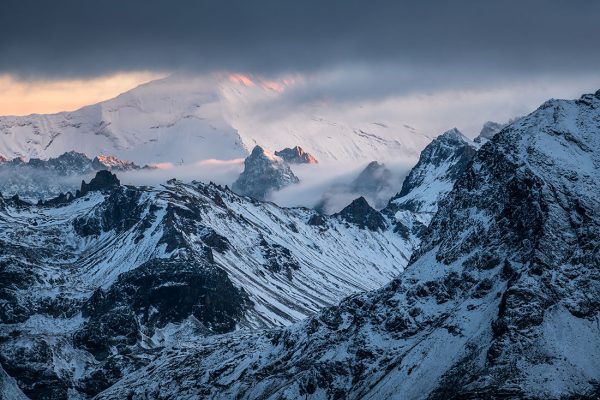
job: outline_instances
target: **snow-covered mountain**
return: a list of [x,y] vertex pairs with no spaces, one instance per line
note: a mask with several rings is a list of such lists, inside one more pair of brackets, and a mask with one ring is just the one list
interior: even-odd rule
[[433,217],[422,244],[401,276],[380,290],[351,296],[338,305],[285,329],[236,333],[210,337],[162,354],[149,365],[133,372],[99,395],[98,399],[199,398],[279,399],[283,398],[414,399],[481,398],[597,398],[600,394],[600,288],[598,240],[600,233],[600,91],[573,101],[549,100],[533,113],[502,130],[472,158]]
[[[281,149],[299,144],[320,161],[356,162],[376,159],[385,160],[396,157],[414,159],[431,138],[402,126],[395,127],[367,119],[348,124],[316,113],[311,110],[280,104],[279,96],[295,84],[291,81],[272,82],[234,74],[199,77],[174,76],[142,85],[115,98],[74,111],[49,115],[11,116],[0,117],[0,155],[8,158],[21,157],[49,158],[74,150],[92,157],[102,154],[109,154],[141,164],[166,163],[182,163],[187,164],[206,159],[235,159],[245,157],[256,144],[271,149]],[[269,118],[261,118],[267,109]]]
[[17,158],[0,162],[0,193],[8,197],[16,195],[23,199],[34,201],[41,199],[47,200],[56,196],[61,193],[74,192],[83,179],[89,179],[98,170],[120,171],[136,171],[152,169],[152,167],[146,166],[141,167],[134,163],[111,156],[100,155],[92,159],[81,153],[71,151],[46,160],[35,158],[24,160]]
[[151,360],[158,354],[174,345],[184,345],[198,337],[229,332],[244,328],[270,328],[292,323],[336,303],[349,294],[380,287],[403,271],[413,247],[386,225],[374,227],[368,223],[374,217],[384,219],[376,210],[350,207],[338,216],[328,217],[307,209],[289,209],[239,196],[228,189],[212,184],[193,183],[187,184],[173,180],[160,187],[120,186],[117,178],[109,172],[101,170],[89,184],[83,184],[76,198],[60,198],[42,205],[31,205],[16,199],[0,198],[0,364],[29,397],[58,399],[92,396]]
[[505,127],[509,124],[500,123],[492,121],[488,121],[484,123],[484,124],[478,136],[474,140],[475,143],[484,144],[491,139]]

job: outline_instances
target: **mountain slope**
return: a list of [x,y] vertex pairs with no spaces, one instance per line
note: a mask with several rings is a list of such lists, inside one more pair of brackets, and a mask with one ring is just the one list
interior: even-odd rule
[[[191,164],[199,160],[214,159],[230,160],[245,157],[256,144],[271,149],[281,149],[299,144],[320,161],[356,162],[376,159],[385,160],[395,157],[416,158],[419,152],[431,139],[426,136],[401,126],[392,128],[367,119],[349,125],[343,121],[336,121],[290,105],[283,109],[278,96],[291,84],[281,81],[275,91],[271,85],[252,80],[248,77],[214,75],[202,77],[187,77],[175,76],[147,83],[109,100],[74,111],[48,115],[33,115],[21,117],[7,116],[0,117],[0,155],[7,158],[22,157],[50,158],[72,150],[84,153],[91,157],[103,154],[109,154],[141,164],[164,163]],[[262,105],[271,103],[278,106],[269,107],[269,118],[261,118],[265,112]]]
[[142,164],[165,162],[195,161],[200,159],[217,158],[230,159],[242,157],[245,153],[237,132],[223,118],[218,92],[218,82],[212,79],[186,81],[175,79],[164,79],[142,85],[111,100],[88,106],[76,111],[47,115],[33,115],[22,117],[0,117],[0,154],[9,157],[17,156],[47,158],[72,150],[84,153],[91,157],[103,154],[110,154]]
[[186,184],[173,180],[160,188],[120,186],[116,176],[101,170],[89,184],[83,184],[76,198],[37,206],[14,199],[0,199],[0,364],[26,394],[37,399],[63,399],[69,396],[90,397],[149,362],[162,352],[174,346],[185,346],[200,337],[247,328],[262,328],[286,325],[306,317],[354,292],[380,287],[401,272],[412,250],[409,244],[390,230],[369,230],[340,218],[322,216],[309,209],[288,209],[238,196],[220,186],[197,183]]
[[504,129],[480,150],[439,207],[421,247],[402,276],[378,291],[351,296],[338,305],[285,329],[225,335],[200,341],[191,348],[181,349],[164,356],[100,394],[100,399],[157,397],[254,398],[444,399],[449,398],[597,398],[600,394],[600,325],[600,262],[597,239],[600,234],[600,175],[600,91],[573,101],[549,100],[533,113]]

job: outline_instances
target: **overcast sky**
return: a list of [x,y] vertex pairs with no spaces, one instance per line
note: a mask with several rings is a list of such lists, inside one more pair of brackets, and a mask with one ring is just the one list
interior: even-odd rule
[[[102,77],[142,73],[146,77],[180,71],[195,73],[218,71],[238,71],[266,76],[302,74],[320,77],[318,89],[295,92],[292,101],[307,101],[322,96],[340,101],[429,94],[452,91],[491,91],[506,87],[515,88],[516,97],[521,86],[554,97],[569,96],[589,85],[588,91],[596,90],[600,84],[598,39],[600,35],[600,0],[505,0],[501,1],[459,0],[450,1],[350,0],[221,0],[209,1],[105,0],[101,1],[59,0],[51,1],[3,0],[0,12],[0,75],[12,82],[42,83],[68,81],[96,81]],[[577,79],[578,87],[568,84]]]

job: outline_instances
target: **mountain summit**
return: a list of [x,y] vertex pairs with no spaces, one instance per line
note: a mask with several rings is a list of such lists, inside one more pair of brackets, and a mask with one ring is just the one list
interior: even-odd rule
[[279,151],[275,151],[275,155],[280,157],[289,163],[294,164],[314,164],[318,163],[316,158],[310,154],[305,152],[301,147],[297,146],[293,148],[286,148]]
[[274,155],[262,147],[256,145],[249,156],[244,160],[244,170],[233,184],[232,188],[236,193],[253,197],[257,199],[264,200],[270,192],[300,182],[299,178],[294,174],[287,163],[281,158]]
[[391,198],[388,204],[382,212],[397,222],[396,229],[402,232],[407,237],[412,236],[418,240],[419,236],[429,224],[430,220],[437,211],[438,205],[443,198],[451,191],[455,182],[464,171],[468,164],[477,152],[476,146],[458,130],[454,128],[442,134],[432,141],[422,152],[416,165],[405,178],[402,185],[401,191]]

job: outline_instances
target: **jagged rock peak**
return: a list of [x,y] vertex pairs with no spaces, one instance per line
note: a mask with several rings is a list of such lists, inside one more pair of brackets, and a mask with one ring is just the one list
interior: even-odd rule
[[385,219],[382,214],[370,206],[366,199],[361,196],[353,201],[341,211],[335,215],[350,223],[357,225],[360,229],[368,229],[372,231],[382,230],[386,228],[386,224]]
[[509,125],[517,121],[523,117],[517,116],[518,117],[511,118],[505,123],[500,123],[492,121],[487,121],[483,126],[479,135],[472,141],[479,145],[482,145],[489,141],[493,139],[493,137]]
[[299,183],[299,179],[292,171],[287,163],[281,158],[273,154],[259,145],[256,145],[249,156],[244,160],[244,170],[232,186],[233,190],[239,194],[253,197],[260,200],[264,200],[270,192],[274,191],[293,184]]
[[432,141],[422,152],[417,164],[405,179],[401,191],[397,197],[401,197],[406,195],[416,186],[424,181],[428,174],[427,171],[430,166],[438,167],[443,164],[451,162],[452,166],[455,165],[454,160],[458,159],[460,163],[458,168],[454,168],[454,175],[460,174],[467,162],[472,158],[476,151],[470,140],[463,135],[458,129],[454,128],[447,131]]
[[422,152],[418,162],[404,179],[401,191],[390,199],[388,204],[381,212],[396,221],[396,226],[395,230],[418,240],[425,231],[426,227],[437,210],[439,203],[453,187],[454,183],[465,170],[468,164],[477,152],[476,146],[471,142],[456,129],[451,129],[433,140]]
[[266,158],[270,160],[277,160],[277,157],[274,156],[272,152],[259,145],[256,145],[253,149],[250,155],[247,159],[253,157],[251,158],[256,158],[260,157],[262,158]]
[[275,155],[280,157],[289,163],[298,164],[314,164],[319,163],[317,159],[309,153],[305,152],[302,147],[298,146],[293,147],[295,148],[286,148],[279,151],[275,151]]
[[[136,170],[143,169],[140,166],[130,161],[120,159],[114,156],[108,155],[100,155],[95,157],[92,161],[92,165],[94,169],[98,170],[103,169],[107,169],[115,171],[119,171]],[[143,168],[149,168],[147,165]]]
[[89,183],[82,182],[80,191],[77,192],[77,197],[83,196],[89,192],[94,191],[103,191],[112,189],[120,186],[120,182],[116,175],[107,170],[102,170],[97,172],[95,177],[91,179]]
[[468,143],[469,139],[465,136],[457,128],[453,128],[446,131],[437,137],[434,141],[435,143],[436,139],[439,143],[441,141],[445,143]]

